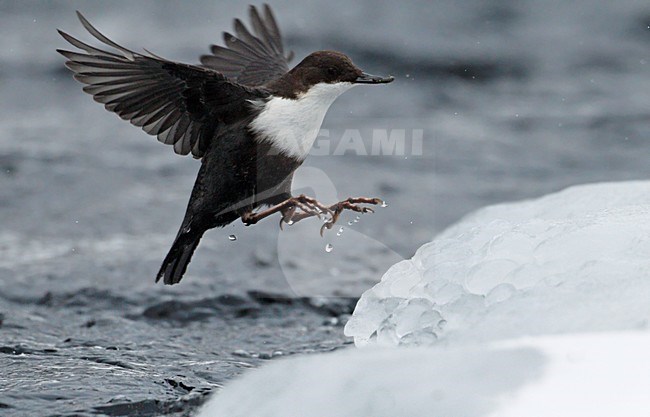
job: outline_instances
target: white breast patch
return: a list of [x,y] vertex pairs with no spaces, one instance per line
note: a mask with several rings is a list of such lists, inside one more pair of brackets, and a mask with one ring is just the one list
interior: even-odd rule
[[300,94],[297,99],[291,99],[275,97],[266,102],[252,102],[263,106],[263,110],[253,121],[250,126],[253,131],[257,133],[260,140],[269,141],[281,153],[302,160],[306,158],[317,136],[323,120],[329,107],[338,96],[356,84],[344,82],[332,84],[320,83],[313,86],[305,93]]

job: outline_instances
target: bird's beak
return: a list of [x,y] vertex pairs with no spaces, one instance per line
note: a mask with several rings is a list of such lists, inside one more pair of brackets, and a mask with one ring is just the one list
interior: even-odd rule
[[393,76],[389,76],[385,77],[377,76],[365,73],[363,73],[359,76],[358,76],[354,82],[355,83],[375,84],[388,83],[392,82],[395,78]]

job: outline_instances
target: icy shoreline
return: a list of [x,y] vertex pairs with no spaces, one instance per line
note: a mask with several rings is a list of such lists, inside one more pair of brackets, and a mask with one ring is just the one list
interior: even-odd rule
[[650,317],[650,285],[647,278],[650,272],[650,182],[624,182],[577,186],[533,200],[487,207],[476,212],[440,234],[431,242],[421,247],[413,258],[394,265],[374,287],[363,294],[345,331],[359,345],[370,343],[385,345],[432,344],[441,338],[483,340],[510,338],[526,335],[575,331],[594,331],[645,328]]
[[612,332],[593,334],[575,334],[518,339],[507,342],[454,346],[354,349],[282,360],[248,373],[245,377],[231,383],[201,410],[198,417],[337,417],[360,416],[385,417],[538,417],[559,416],[586,417],[646,417],[650,412],[650,402],[647,393],[650,388],[650,353],[650,332]]
[[[395,416],[515,416],[570,415],[575,416],[648,415],[650,403],[647,398],[650,334],[647,330],[650,314],[650,181],[642,182],[607,183],[578,186],[534,200],[487,207],[463,219],[420,248],[413,258],[392,266],[379,283],[364,293],[344,331],[359,345],[414,346],[418,348],[382,349],[360,349],[282,360],[245,375],[228,386],[202,409],[200,416],[346,416],[350,415]],[[247,401],[254,393],[256,402]]]

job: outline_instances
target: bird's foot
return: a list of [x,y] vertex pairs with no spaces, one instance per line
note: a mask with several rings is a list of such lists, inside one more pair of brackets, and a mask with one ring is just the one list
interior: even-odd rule
[[320,235],[323,236],[324,231],[331,229],[338,220],[341,213],[345,210],[349,210],[361,213],[373,213],[374,209],[364,206],[359,205],[362,204],[370,204],[375,205],[382,204],[383,200],[376,198],[356,197],[358,198],[348,198],[329,207],[332,213],[331,217],[321,226]]
[[[283,215],[280,221],[281,230],[285,223],[290,225],[307,218],[316,217],[323,219],[323,216],[328,216],[321,227],[320,231],[321,237],[326,229],[331,229],[338,220],[343,211],[348,210],[360,213],[371,213],[375,211],[371,208],[362,205],[376,205],[384,203],[380,198],[369,198],[365,197],[349,198],[329,206],[323,204],[313,198],[304,195],[288,198],[288,199],[278,204],[258,213],[248,212],[241,215],[241,218],[245,225],[252,225],[273,214],[279,212]],[[300,208],[300,212],[296,211]]]
[[[282,217],[280,221],[280,228],[282,229],[284,223],[292,225],[291,224],[308,217],[315,217],[322,218],[322,215],[326,213],[332,215],[333,213],[328,206],[321,203],[317,200],[302,194],[296,197],[292,197],[281,204],[286,204],[285,208],[280,210],[282,214]],[[302,211],[299,213],[295,213],[298,208]]]
[[250,212],[242,213],[241,218],[243,223],[248,226],[254,224],[271,215],[278,212],[282,213],[282,217],[280,227],[285,223],[291,224],[295,222],[296,213],[296,209],[301,209],[300,215],[305,215],[305,217],[310,217],[315,216],[320,218],[324,213],[332,214],[330,208],[317,201],[316,199],[304,195],[289,198],[278,204],[258,213]]
[[320,231],[321,237],[325,230],[331,229],[338,220],[342,212],[346,210],[362,213],[371,213],[375,211],[372,208],[363,206],[360,204],[370,204],[375,205],[384,203],[380,198],[373,198],[359,197],[357,198],[349,198],[329,206],[325,206],[313,199],[311,201],[318,203],[318,210],[308,211],[303,210],[302,212],[296,214],[295,209],[291,212],[283,213],[283,218],[280,223],[293,224],[306,218],[317,216],[321,218],[320,214],[327,212],[330,216],[321,227]]
[[[309,213],[313,213],[319,218],[325,213],[333,215],[331,208],[321,203],[317,200],[313,198],[306,196],[303,194],[297,197],[292,198],[303,205],[299,207],[304,211],[302,212]],[[302,207],[307,207],[307,210],[306,210]]]

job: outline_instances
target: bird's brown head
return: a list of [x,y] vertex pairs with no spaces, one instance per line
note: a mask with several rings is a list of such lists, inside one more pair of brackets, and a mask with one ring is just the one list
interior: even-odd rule
[[354,64],[349,57],[342,53],[334,51],[318,51],[311,54],[305,58],[285,75],[278,84],[295,92],[298,94],[309,90],[312,86],[325,83],[326,84],[346,83],[351,85],[356,84],[375,84],[390,83],[395,79],[391,76],[385,77],[376,76],[365,73]]

